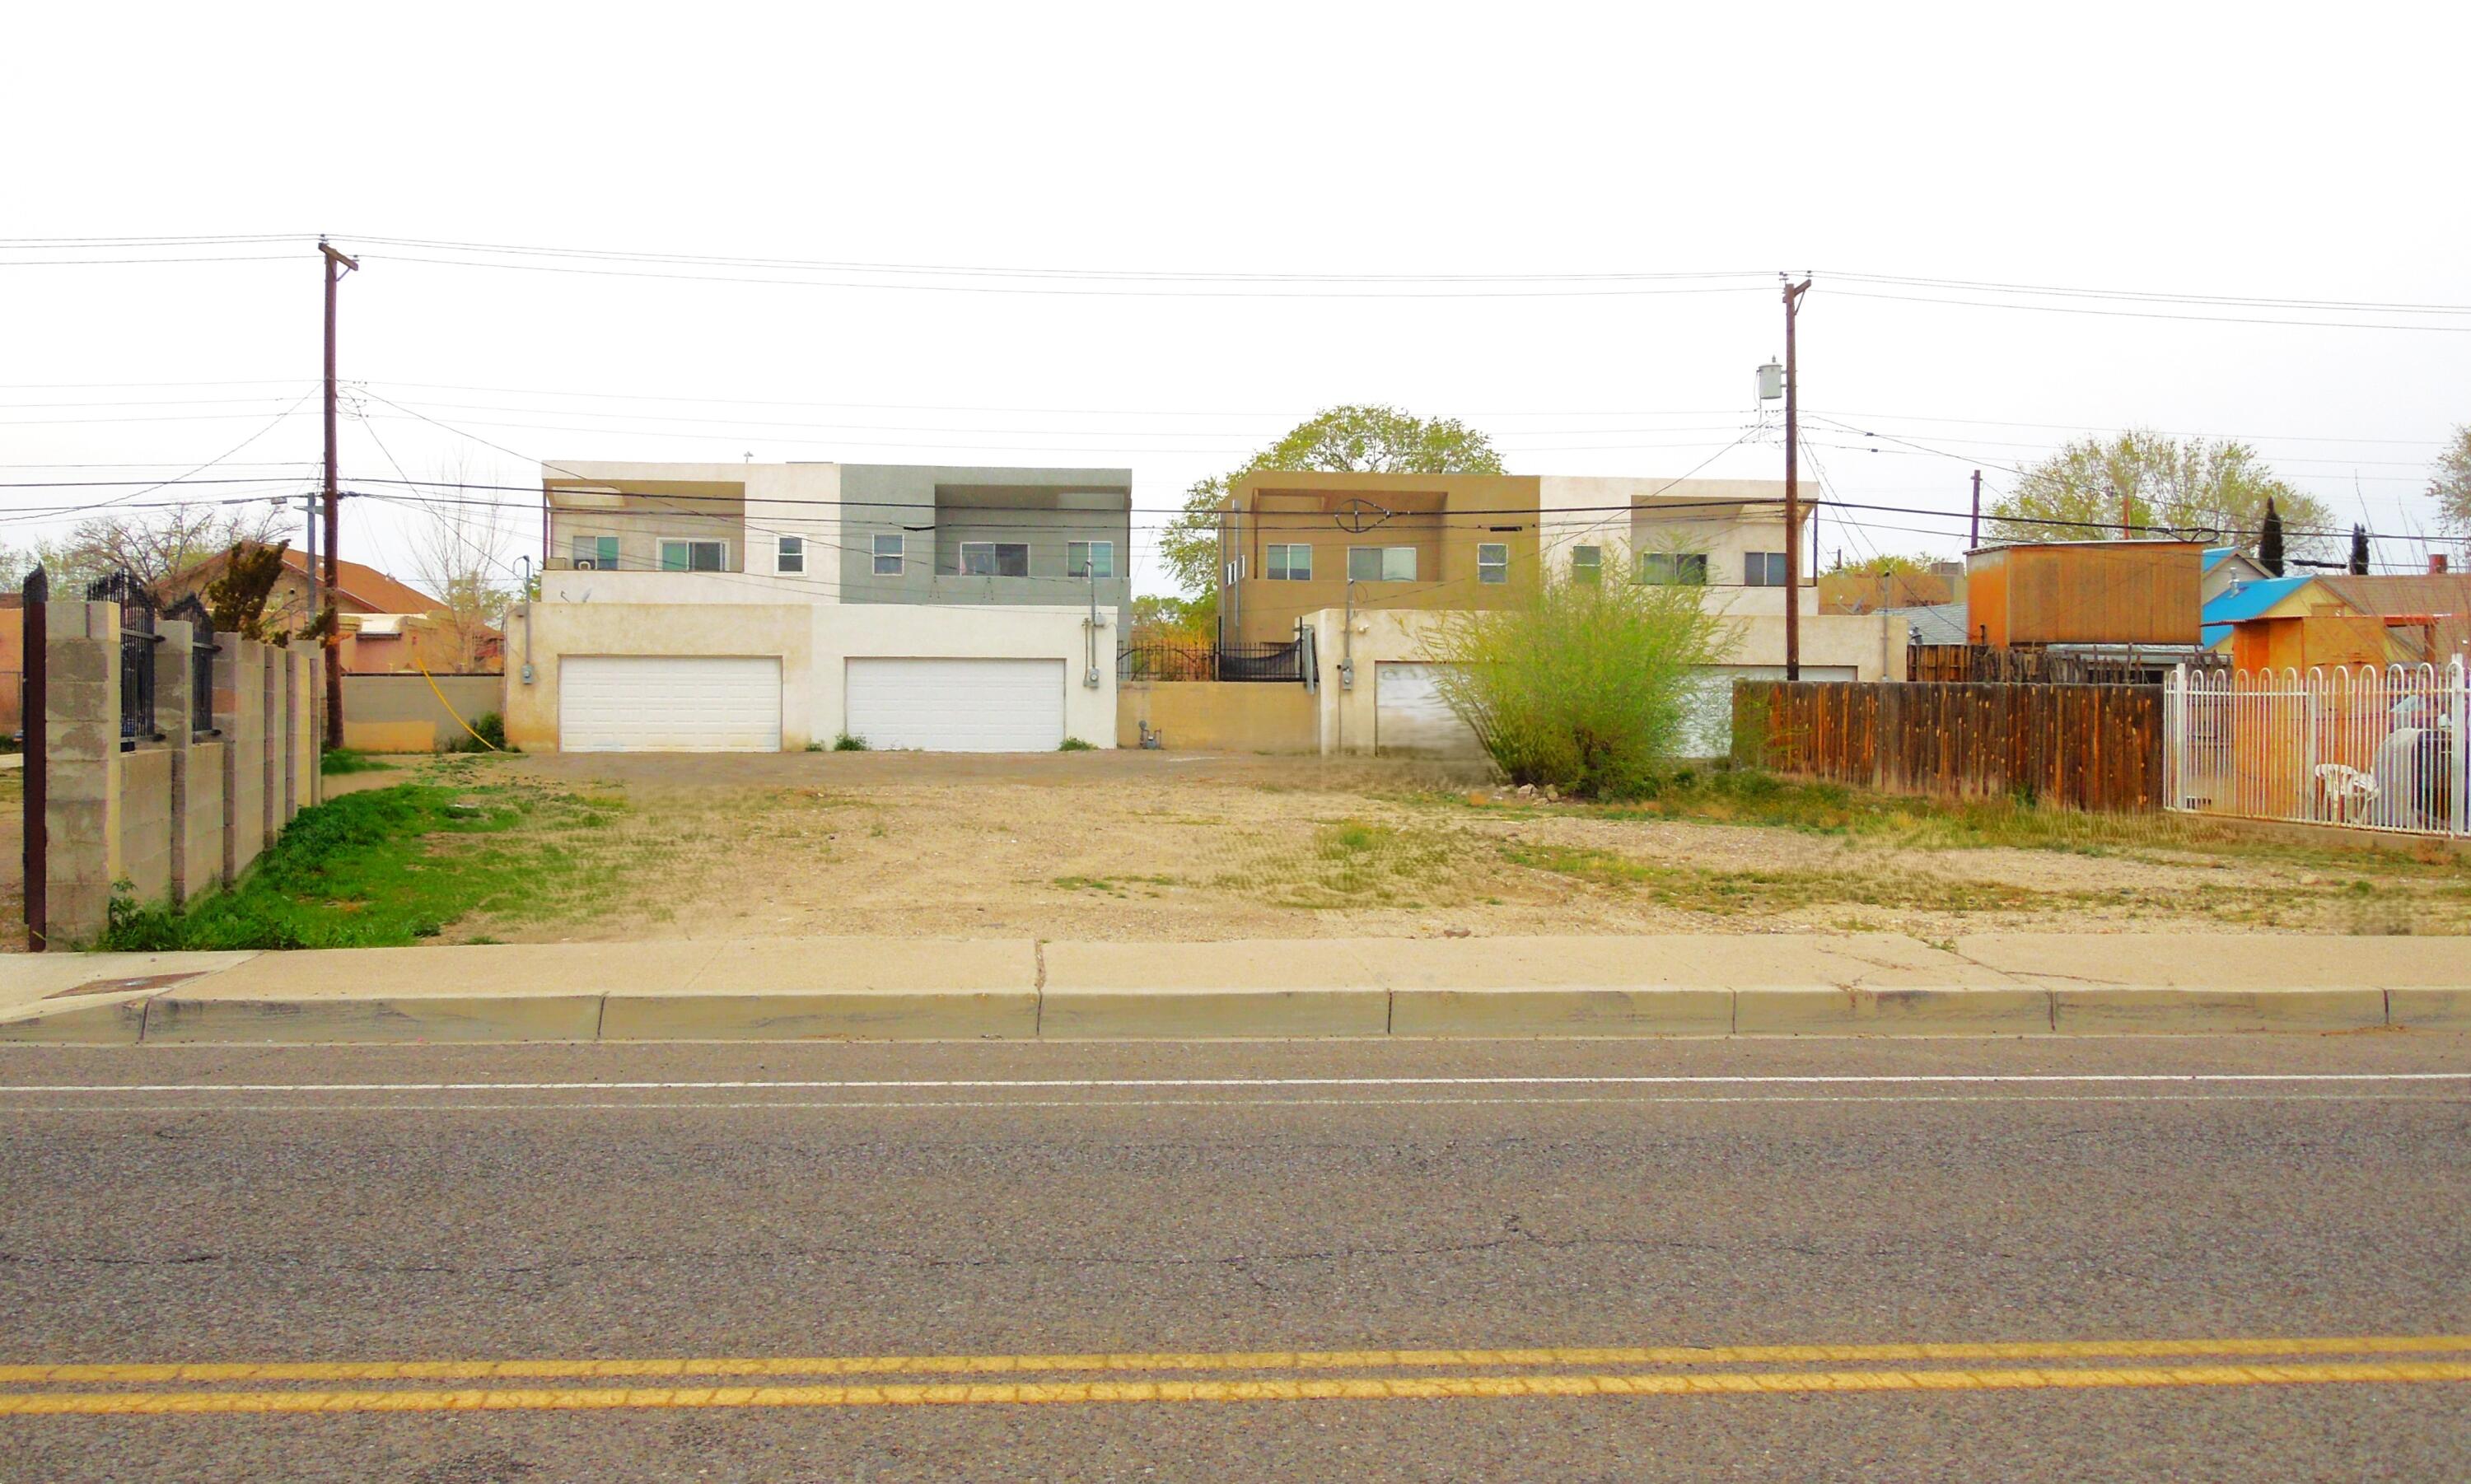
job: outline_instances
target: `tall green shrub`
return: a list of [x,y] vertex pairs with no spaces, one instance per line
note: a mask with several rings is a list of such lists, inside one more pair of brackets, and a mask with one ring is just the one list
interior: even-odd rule
[[1425,657],[1438,663],[1438,691],[1513,783],[1549,786],[1581,797],[1632,798],[1648,791],[1674,762],[1684,741],[1697,667],[1722,663],[1738,643],[1732,624],[1703,602],[1705,587],[1628,581],[1631,563],[1607,551],[1600,581],[1552,574],[1523,603],[1507,608],[1448,614],[1425,648]]

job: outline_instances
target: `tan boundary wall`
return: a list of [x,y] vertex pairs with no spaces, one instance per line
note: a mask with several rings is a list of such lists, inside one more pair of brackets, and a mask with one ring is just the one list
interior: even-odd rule
[[47,946],[70,947],[91,940],[105,929],[114,885],[124,882],[139,904],[183,903],[234,881],[299,810],[314,801],[318,785],[312,654],[219,635],[213,662],[212,730],[193,733],[192,624],[158,619],[154,648],[156,735],[121,748],[118,604],[56,601],[47,611],[45,877],[48,907]]
[[1118,695],[1118,745],[1139,747],[1142,723],[1163,736],[1163,746],[1179,750],[1218,750],[1267,753],[1315,753],[1319,746],[1315,695],[1299,683],[1192,681],[1127,682],[1121,684]]
[[438,752],[470,738],[463,723],[502,710],[506,677],[495,672],[476,674],[347,674],[342,678],[343,745],[356,750],[386,753]]

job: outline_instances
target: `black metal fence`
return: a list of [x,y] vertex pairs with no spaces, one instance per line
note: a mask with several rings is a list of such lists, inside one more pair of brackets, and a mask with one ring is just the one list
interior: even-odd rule
[[120,689],[122,749],[132,750],[140,741],[157,740],[153,649],[162,637],[155,632],[156,606],[149,590],[132,575],[123,569],[89,583],[86,601],[117,602],[121,609]]
[[213,663],[216,652],[216,630],[210,614],[197,596],[191,594],[167,608],[165,616],[188,622],[194,626],[190,657],[191,726],[193,736],[210,736],[215,730],[213,719]]
[[1303,648],[1300,640],[1283,644],[1218,647],[1205,641],[1148,641],[1127,645],[1118,654],[1118,678],[1127,681],[1247,681],[1303,683],[1304,677]]

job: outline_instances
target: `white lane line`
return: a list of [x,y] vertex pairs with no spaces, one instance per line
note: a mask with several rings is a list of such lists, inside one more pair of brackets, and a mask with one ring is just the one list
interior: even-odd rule
[[119,1104],[81,1103],[9,1107],[10,1114],[294,1113],[469,1112],[474,1113],[604,1111],[684,1112],[771,1110],[942,1110],[1465,1106],[1592,1106],[1995,1103],[2128,1104],[2146,1103],[2348,1102],[2420,1103],[2459,1107],[2471,1099],[2438,1095],[2267,1093],[2177,1094],[2173,1093],[2053,1095],[1838,1095],[1482,1097],[1291,1097],[910,1100],[781,1099],[720,1102],[683,1100],[617,1101],[282,1103]]
[[1363,1087],[1735,1086],[2001,1084],[2160,1084],[2471,1082],[2471,1071],[2291,1073],[2206,1072],[2124,1073],[1753,1074],[1636,1074],[1161,1078],[720,1080],[648,1081],[149,1084],[0,1084],[0,1094],[160,1095],[235,1092],[348,1094],[488,1092],[760,1091],[877,1091],[1312,1088]]

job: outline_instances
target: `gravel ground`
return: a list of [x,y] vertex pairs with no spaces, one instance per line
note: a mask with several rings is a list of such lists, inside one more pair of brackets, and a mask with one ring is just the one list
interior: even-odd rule
[[[2471,911],[2462,867],[2377,855],[2189,848],[2177,820],[2153,820],[2149,839],[2059,848],[1921,849],[1785,828],[1606,817],[1602,810],[1509,798],[1437,765],[1102,751],[1055,757],[853,754],[750,756],[549,756],[457,763],[464,777],[506,776],[626,801],[631,807],[588,850],[616,876],[539,921],[461,923],[449,936],[540,941],[781,934],[1009,934],[1122,940],[1581,932],[1901,930],[1928,937],[1987,930],[2192,927],[2350,932],[2466,930]],[[397,776],[380,772],[338,782],[378,787]]]

